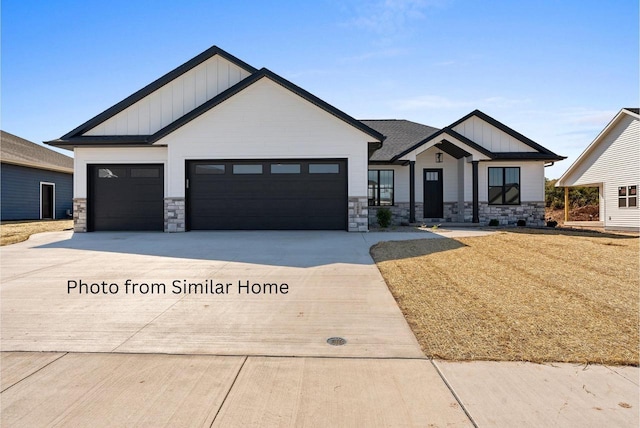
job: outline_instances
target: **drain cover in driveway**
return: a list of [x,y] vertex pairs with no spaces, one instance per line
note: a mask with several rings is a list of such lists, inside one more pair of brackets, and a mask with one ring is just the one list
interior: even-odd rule
[[346,339],[339,337],[332,337],[327,339],[327,343],[334,346],[341,346],[346,344]]

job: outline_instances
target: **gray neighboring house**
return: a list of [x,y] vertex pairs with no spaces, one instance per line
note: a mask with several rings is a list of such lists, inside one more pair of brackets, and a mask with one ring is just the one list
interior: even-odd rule
[[69,214],[72,208],[73,180],[73,158],[64,155],[14,135],[4,131],[0,131],[1,136],[0,147],[0,174],[1,220],[18,220],[61,219],[70,218]]

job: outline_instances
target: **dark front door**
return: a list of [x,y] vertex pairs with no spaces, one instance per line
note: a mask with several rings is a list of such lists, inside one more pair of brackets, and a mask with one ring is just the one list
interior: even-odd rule
[[187,196],[188,228],[192,230],[236,230],[241,229],[256,230],[260,229],[283,230],[345,230],[347,226],[347,161],[342,159],[330,160],[325,159],[283,160],[219,161],[187,161],[187,175],[188,183]]
[[42,183],[41,186],[41,219],[54,219],[54,185],[50,184],[46,184]]
[[164,194],[163,165],[157,164],[142,164],[136,165],[116,164],[106,165],[88,165],[88,208],[89,230],[102,231],[132,231],[155,230],[162,231],[164,223]]
[[424,185],[424,218],[443,218],[443,186],[442,169],[424,169],[423,177]]

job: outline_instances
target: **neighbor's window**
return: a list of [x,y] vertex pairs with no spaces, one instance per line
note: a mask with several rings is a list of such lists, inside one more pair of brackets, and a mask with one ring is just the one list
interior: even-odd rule
[[489,177],[489,205],[520,205],[520,167],[503,167],[505,168],[488,167]]
[[628,207],[633,208],[637,207],[637,185],[630,186],[622,186],[618,187],[618,204],[619,208],[624,208]]
[[368,205],[373,206],[390,205],[394,204],[394,170],[368,170]]

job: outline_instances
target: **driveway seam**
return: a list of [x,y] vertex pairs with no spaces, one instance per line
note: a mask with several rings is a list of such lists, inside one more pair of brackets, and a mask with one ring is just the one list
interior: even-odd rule
[[210,428],[212,428],[220,412],[226,401],[236,382],[245,364],[249,357],[245,356],[241,366],[236,375],[219,407],[210,425]]
[[168,311],[174,306],[179,303],[188,296],[184,295],[172,304],[159,314],[155,316],[152,320],[145,324],[127,338],[125,340],[110,351],[108,351],[112,353],[116,351],[119,347],[123,346],[126,342],[130,340],[148,326]]
[[66,352],[62,354],[62,355],[46,364],[29,374],[23,378],[14,383],[1,391],[0,390],[0,394],[5,392],[16,385],[47,367],[62,358],[68,354],[68,352]]
[[460,406],[463,411],[470,421],[475,428],[478,428],[478,426],[473,418],[464,405],[462,401],[453,388],[449,383],[444,375],[436,364],[432,358],[430,361],[434,368],[449,390]]

